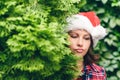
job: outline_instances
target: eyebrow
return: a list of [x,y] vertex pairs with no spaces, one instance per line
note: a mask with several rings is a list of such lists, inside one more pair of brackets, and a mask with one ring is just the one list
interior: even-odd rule
[[69,31],[68,34],[71,33],[73,33],[73,31]]
[[[72,33],[78,34],[78,33],[71,31],[67,33],[70,34],[74,34]],[[86,33],[85,36],[90,36],[90,34],[88,33]]]

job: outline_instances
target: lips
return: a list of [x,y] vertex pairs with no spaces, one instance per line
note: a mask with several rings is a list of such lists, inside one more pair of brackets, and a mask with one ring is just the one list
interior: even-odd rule
[[80,53],[81,53],[85,50],[81,49],[75,49],[75,52]]

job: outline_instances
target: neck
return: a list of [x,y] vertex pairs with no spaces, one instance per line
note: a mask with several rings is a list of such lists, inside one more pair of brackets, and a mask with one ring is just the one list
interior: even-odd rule
[[72,80],[77,80],[78,76],[81,76],[80,75],[84,67],[84,63],[83,60],[78,60],[77,65],[77,70],[78,72],[76,76],[77,76],[75,79]]
[[84,67],[84,65],[83,61],[78,61],[78,62],[77,66],[79,71],[82,71]]

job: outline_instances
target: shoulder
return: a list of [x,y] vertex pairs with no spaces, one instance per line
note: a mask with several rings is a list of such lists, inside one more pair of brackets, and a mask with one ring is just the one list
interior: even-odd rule
[[89,77],[91,76],[92,79],[100,78],[98,79],[97,80],[101,79],[99,80],[105,80],[106,78],[106,73],[104,68],[94,63],[93,64],[87,65],[85,66],[84,71],[85,75]]
[[90,65],[88,65],[92,68],[90,69],[96,72],[105,72],[105,71],[104,67],[98,65],[94,63]]
[[85,70],[88,71],[90,71],[100,73],[105,73],[105,71],[104,67],[98,65],[94,63],[93,63],[89,65],[87,65],[85,66]]

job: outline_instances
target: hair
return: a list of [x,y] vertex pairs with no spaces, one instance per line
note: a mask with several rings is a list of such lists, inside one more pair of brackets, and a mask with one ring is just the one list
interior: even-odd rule
[[93,44],[94,46],[93,41],[91,34],[90,37],[91,43],[87,53],[84,57],[84,65],[88,65],[94,63],[96,63],[99,59],[99,55],[98,54],[94,54],[93,51]]

